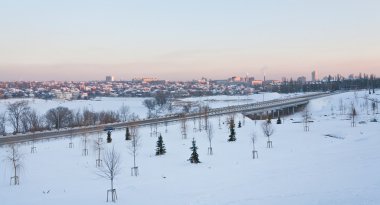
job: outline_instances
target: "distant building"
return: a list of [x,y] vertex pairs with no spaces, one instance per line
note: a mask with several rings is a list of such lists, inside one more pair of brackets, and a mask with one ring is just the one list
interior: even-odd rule
[[159,81],[158,80],[157,78],[148,77],[144,77],[143,79],[142,77],[142,82],[145,83],[150,83],[155,81]]
[[318,75],[316,70],[314,70],[313,72],[312,70],[311,77],[311,81],[314,82],[318,81]]
[[250,83],[254,86],[260,86],[264,83],[263,82],[262,80],[255,80]]
[[235,76],[231,78],[231,81],[234,82],[241,82],[242,78],[241,80],[241,77],[237,76]]
[[106,82],[113,82],[114,80],[114,76],[106,76]]
[[306,77],[302,76],[297,78],[297,82],[301,84],[305,84],[306,82]]

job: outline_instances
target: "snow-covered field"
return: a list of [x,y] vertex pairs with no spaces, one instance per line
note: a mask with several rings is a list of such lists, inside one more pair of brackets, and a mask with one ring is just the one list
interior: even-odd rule
[[[129,107],[131,112],[133,112],[141,117],[146,117],[148,111],[146,107],[143,106],[143,101],[150,98],[142,98],[122,97],[118,98],[106,97],[101,98],[97,98],[97,100],[76,100],[72,101],[62,100],[48,100],[25,98],[27,99],[12,99],[0,100],[0,113],[5,112],[7,107],[8,103],[11,103],[22,100],[26,100],[29,101],[29,105],[34,109],[40,114],[45,114],[49,109],[61,106],[67,107],[74,110],[82,109],[86,108],[90,110],[99,111],[106,111],[110,110],[114,111],[118,111],[123,104]],[[234,105],[244,104],[249,103],[253,103],[258,101],[275,99],[295,96],[302,95],[302,93],[290,94],[268,93],[262,94],[256,94],[245,96],[218,96],[200,97],[196,97],[180,99],[180,101],[193,102],[203,102],[213,108]]]
[[[12,99],[0,100],[0,115],[6,112],[8,104],[18,101],[25,100],[29,102],[29,106],[40,115],[44,115],[49,109],[58,107],[59,106],[67,107],[74,111],[86,109],[97,112],[104,111],[118,111],[124,105],[128,106],[130,113],[133,113],[137,115],[141,118],[146,118],[148,114],[148,109],[143,105],[143,101],[150,98],[142,98],[122,97],[118,98],[106,97],[102,97],[95,100],[78,100],[72,101],[53,99],[55,100],[46,100],[29,98],[21,99]],[[289,94],[269,93],[268,93],[248,95],[249,96],[219,96],[199,97],[185,98],[177,100],[183,102],[201,103],[203,105],[208,105],[213,108],[251,103],[254,103],[259,101],[276,99],[303,95],[303,93]],[[174,106],[171,112],[176,113],[183,111],[183,105],[179,104],[178,106]],[[158,109],[160,116],[171,113],[166,109]],[[9,121],[6,126],[6,130],[9,134],[13,131]],[[199,108],[197,107],[193,107],[193,111]]]
[[264,93],[241,96],[227,96],[225,95],[215,96],[195,97],[185,98],[180,101],[187,102],[191,102],[205,104],[212,108],[216,108],[236,105],[240,105],[258,102],[266,101],[276,99],[277,99],[300,96],[305,94],[303,93],[284,94],[276,93],[266,92]]
[[29,101],[29,105],[34,109],[40,114],[45,114],[49,109],[54,108],[60,106],[67,107],[74,110],[83,109],[87,109],[95,111],[106,111],[110,110],[115,111],[119,110],[123,104],[129,106],[131,112],[134,112],[139,115],[145,117],[147,112],[146,108],[142,104],[146,98],[118,98],[105,97],[101,98],[98,98],[98,100],[76,100],[72,101],[62,100],[48,100],[25,98],[27,99],[12,99],[0,100],[0,112],[5,112],[7,107],[8,103],[12,103],[16,101],[25,100]]
[[[139,128],[139,134],[142,139],[137,160],[140,174],[137,178],[130,175],[130,169],[134,163],[128,149],[130,142],[124,140],[124,131],[117,131],[112,134],[113,140],[112,144],[105,144],[108,149],[114,146],[117,151],[121,153],[122,169],[115,182],[118,196],[117,204],[162,204],[169,205],[188,204],[213,205],[290,204],[380,204],[380,151],[379,122],[369,122],[373,115],[369,104],[368,113],[364,105],[364,92],[358,92],[357,102],[354,98],[354,92],[345,93],[314,100],[308,105],[313,121],[310,126],[310,132],[303,132],[303,124],[291,122],[301,120],[301,113],[286,117],[284,124],[274,125],[275,132],[272,138],[274,148],[270,149],[266,148],[266,139],[261,132],[260,121],[252,121],[247,118],[242,128],[237,128],[237,142],[227,142],[229,131],[225,123],[219,130],[217,117],[210,119],[215,131],[213,142],[214,156],[207,155],[208,142],[205,131],[193,133],[193,122],[188,120],[188,139],[182,139],[179,123],[170,124],[166,134],[164,125],[157,130],[162,133],[168,154],[158,157],[154,155],[157,138],[150,136],[150,127]],[[98,136],[88,136],[92,141],[89,146],[90,152],[88,156],[82,156],[83,143],[81,136],[74,139],[74,149],[68,148],[69,139],[60,139],[36,143],[37,154],[30,154],[31,145],[25,144],[20,145],[19,149],[24,154],[19,186],[10,186],[11,166],[5,159],[7,154],[8,147],[0,147],[0,201],[1,205],[50,204],[62,205],[73,204],[106,204],[106,191],[109,187],[109,181],[97,176],[95,165],[96,156],[92,143]],[[359,114],[358,121],[364,121],[355,127],[351,127],[347,115],[340,115],[339,100],[342,99],[347,109],[353,101]],[[196,139],[201,164],[190,164],[187,160],[191,153],[190,149],[192,137]],[[252,131],[258,135],[257,147],[259,159],[252,159],[252,146],[250,138]],[[243,117],[237,114],[236,121],[243,121]],[[328,134],[337,138],[324,136]],[[372,96],[380,99],[378,95]]]

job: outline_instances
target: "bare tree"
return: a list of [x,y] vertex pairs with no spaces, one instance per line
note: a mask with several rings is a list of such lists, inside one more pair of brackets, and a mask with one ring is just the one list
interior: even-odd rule
[[59,107],[50,109],[46,112],[45,116],[47,125],[50,127],[55,127],[53,128],[58,129],[70,126],[71,123],[72,125],[73,119],[73,112],[69,109],[66,107],[60,107],[62,106]]
[[365,94],[364,97],[365,101],[364,106],[367,112],[367,116],[369,113],[369,98],[368,94]]
[[173,112],[173,106],[172,102],[168,102],[167,104],[167,108],[170,114],[171,113]]
[[5,118],[6,114],[4,113],[0,113],[0,135],[6,135],[6,116]]
[[374,114],[375,116],[378,111],[378,105],[379,101],[376,99],[371,99],[372,103],[371,102],[371,107],[373,112],[373,116]]
[[352,103],[349,115],[351,119],[351,126],[354,127],[356,126],[356,119],[357,113],[356,109],[354,105],[354,103]]
[[139,115],[138,115],[134,113],[133,113],[129,115],[129,120],[133,122],[136,121],[138,121],[140,119]]
[[157,105],[156,101],[154,100],[156,99],[147,99],[143,101],[143,105],[148,109],[148,118],[151,118],[153,113],[153,112],[155,109]]
[[210,107],[208,105],[202,106],[200,104],[199,108],[198,113],[199,111],[199,130],[200,132],[202,128],[202,120],[204,120],[203,126],[205,127],[203,127],[206,131],[207,130],[209,121],[209,113]]
[[44,130],[44,119],[40,115],[39,116],[35,110],[31,110],[28,114],[28,118],[30,130],[32,132],[40,131]]
[[354,95],[355,103],[358,104],[359,100],[358,92],[356,91],[355,90]]
[[7,106],[7,108],[9,120],[14,129],[14,133],[19,133],[20,131],[20,126],[22,117],[27,113],[30,109],[28,101],[22,100],[24,101],[18,101],[13,103],[9,103]]
[[73,126],[79,127],[85,125],[84,122],[84,116],[82,114],[81,110],[78,109],[75,113],[73,117],[74,122]]
[[210,107],[207,105],[203,107],[204,123],[205,130],[207,131],[209,122],[209,113]]
[[379,110],[379,103],[380,101],[379,100],[375,100],[375,105],[376,113],[374,114],[378,114]]
[[30,125],[29,121],[30,122],[29,118],[30,114],[30,110],[28,110],[21,116],[20,125],[21,125],[19,131],[23,133],[29,132],[30,130]]
[[344,105],[343,100],[341,97],[339,100],[339,110],[341,115],[345,114],[344,113]]
[[13,175],[10,179],[10,184],[17,185],[19,185],[19,174],[20,170],[22,167],[22,161],[23,155],[19,152],[18,148],[15,144],[11,144],[13,145],[10,145],[8,153],[7,158],[11,163],[13,172]]
[[82,114],[83,120],[83,124],[84,126],[95,125],[97,121],[97,119],[98,117],[96,112],[91,111],[86,108],[84,108]]
[[221,116],[219,114],[218,119],[218,128],[221,129]]
[[98,138],[98,139],[94,141],[94,146],[96,153],[97,151],[96,167],[100,167],[102,164],[101,154],[101,150],[103,150],[103,146],[104,144],[102,138]]
[[156,138],[158,135],[158,123],[154,123],[154,134]]
[[168,133],[168,121],[165,121],[164,125],[165,123],[165,133]]
[[272,141],[270,140],[270,136],[273,135],[274,131],[273,125],[267,121],[266,121],[262,123],[262,129],[263,133],[267,138],[267,148],[270,148],[274,147],[272,145]]
[[87,146],[88,142],[88,135],[86,134],[84,134],[82,139],[83,145],[84,146],[82,150],[82,154],[83,156],[87,156],[88,154],[88,150]]
[[138,167],[136,164],[136,158],[138,154],[138,150],[140,146],[140,136],[139,136],[137,127],[131,127],[131,132],[132,140],[130,141],[131,143],[129,147],[130,153],[133,157],[133,162],[134,166],[131,169],[131,176],[138,176],[139,174]]
[[120,173],[121,168],[120,167],[121,162],[120,159],[120,155],[119,153],[115,151],[114,147],[113,146],[112,150],[107,150],[104,155],[103,160],[103,166],[98,167],[98,175],[108,180],[110,180],[111,186],[111,187],[107,192],[107,203],[109,200],[109,195],[110,193],[111,197],[112,202],[116,202],[117,198],[117,195],[116,190],[114,187],[114,181],[115,179]]
[[37,149],[35,145],[35,133],[32,133],[32,137],[31,135],[32,141],[31,150],[31,154],[33,154],[37,152]]
[[309,131],[309,122],[311,118],[308,108],[306,107],[304,111],[302,116],[303,118],[304,131],[307,132]]
[[69,139],[70,137],[69,148],[74,148],[73,138],[73,134],[70,134],[70,135]]
[[119,110],[121,121],[124,122],[128,121],[128,118],[130,110],[128,106],[123,103]]
[[183,106],[182,111],[185,113],[189,113],[191,109],[192,105],[189,101],[187,104],[186,102]]
[[200,133],[202,130],[202,107],[203,106],[199,105],[198,112],[199,117],[198,122],[198,129]]
[[185,114],[183,112],[180,116],[181,127],[182,139],[187,139],[187,119]]
[[168,99],[168,95],[161,91],[160,91],[156,93],[154,97],[157,104],[158,105],[161,107],[165,105],[167,103]]
[[209,122],[208,127],[206,131],[207,131],[207,136],[209,143],[208,153],[209,155],[213,155],[212,142],[214,132],[213,127],[214,126],[210,123]]
[[112,111],[103,111],[99,113],[99,120],[100,124],[105,124],[118,122],[120,118],[119,115],[119,113]]
[[196,118],[193,118],[193,132],[197,132],[196,123]]
[[154,136],[153,135],[153,125],[151,124],[149,125],[150,129],[150,137]]
[[253,149],[252,153],[253,155],[253,159],[258,158],[258,152],[255,148],[255,144],[257,140],[257,136],[255,132],[253,132],[251,136],[251,138]]

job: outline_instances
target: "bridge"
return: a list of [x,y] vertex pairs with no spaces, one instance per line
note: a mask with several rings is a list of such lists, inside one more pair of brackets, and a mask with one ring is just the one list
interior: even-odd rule
[[127,127],[137,126],[139,127],[143,126],[154,125],[190,119],[223,115],[227,115],[241,113],[247,116],[255,117],[261,119],[265,116],[273,115],[273,117],[286,113],[290,114],[295,112],[299,108],[306,105],[311,100],[317,98],[324,97],[334,94],[332,93],[315,93],[289,98],[272,100],[247,104],[223,107],[210,109],[205,112],[174,114],[166,115],[161,117],[148,119],[144,119],[136,121],[122,122],[74,128],[68,128],[57,130],[44,131],[38,132],[21,134],[2,136],[0,138],[0,146],[7,144],[27,142],[31,141],[47,139],[59,138],[95,133],[102,133],[105,128],[112,127],[115,129],[124,129]]

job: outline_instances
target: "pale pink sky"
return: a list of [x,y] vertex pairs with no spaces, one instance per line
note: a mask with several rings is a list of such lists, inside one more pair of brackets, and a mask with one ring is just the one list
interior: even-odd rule
[[20,0],[23,2],[6,0],[0,7],[0,81],[17,80],[102,80],[107,75],[112,75],[119,79],[148,76],[171,80],[185,80],[198,79],[202,76],[213,79],[222,79],[237,75],[243,76],[247,73],[261,79],[264,73],[270,78],[275,79],[305,76],[309,79],[312,70],[317,69],[320,76],[340,73],[344,75],[363,73],[373,73],[380,77],[380,11],[380,1],[364,0],[333,0],[305,1],[283,0],[252,1],[238,0],[234,1],[220,0],[182,2],[173,0],[161,1],[146,0],[136,1],[121,0],[107,1],[96,0],[88,1],[34,1]]

